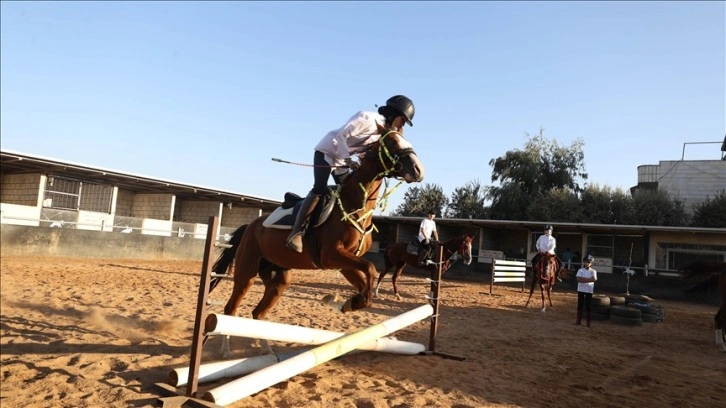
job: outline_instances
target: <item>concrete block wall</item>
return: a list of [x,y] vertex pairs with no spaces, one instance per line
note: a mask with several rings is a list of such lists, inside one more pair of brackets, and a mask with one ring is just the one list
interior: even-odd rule
[[189,223],[207,223],[210,216],[219,216],[222,203],[215,201],[200,201],[182,200],[177,197],[174,213],[174,221]]
[[221,220],[221,225],[225,227],[233,227],[235,228],[245,224],[248,224],[257,218],[263,215],[262,211],[258,208],[235,207],[229,208],[225,206],[223,209]]
[[36,206],[38,203],[38,195],[40,190],[41,176],[39,173],[31,173],[29,174],[2,174],[2,182],[1,180],[2,189],[0,189],[0,201],[4,203],[21,205]]
[[693,205],[701,202],[708,198],[713,198],[718,192],[726,189],[726,160],[694,160],[692,161],[661,161],[658,170],[658,186],[664,189],[674,196],[684,201],[686,211],[691,212]]
[[122,189],[119,188],[117,195],[115,213],[118,216],[129,217],[133,216],[133,208],[135,193],[131,191]]
[[167,220],[171,221],[172,217],[172,211],[174,207],[175,195],[171,194],[136,194],[134,197],[132,212],[133,217],[154,219],[159,220]]

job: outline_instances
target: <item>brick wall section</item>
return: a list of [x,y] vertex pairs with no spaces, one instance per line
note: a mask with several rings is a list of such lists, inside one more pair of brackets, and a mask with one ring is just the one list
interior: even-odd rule
[[174,194],[135,194],[132,209],[132,217],[147,218],[161,220],[171,220],[172,204],[174,200]]
[[118,191],[116,204],[115,215],[120,216],[131,217],[133,213],[133,206],[135,194],[134,192],[127,190],[119,189]]
[[245,224],[248,224],[263,214],[259,208],[233,207],[231,209],[224,206],[221,220],[221,226],[226,227],[233,227],[235,228]]
[[39,173],[33,173],[29,174],[2,174],[2,180],[0,183],[3,187],[0,190],[0,201],[4,203],[33,206],[34,207],[38,205],[38,195],[40,187],[40,183],[41,177]]
[[177,199],[174,212],[174,222],[195,223],[207,224],[210,216],[215,216],[219,215],[221,202],[215,201],[195,201]]

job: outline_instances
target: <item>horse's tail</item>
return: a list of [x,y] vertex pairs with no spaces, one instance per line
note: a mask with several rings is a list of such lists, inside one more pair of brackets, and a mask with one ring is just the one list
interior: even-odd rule
[[[243,235],[248,225],[246,224],[241,226],[232,234],[232,238],[228,241],[228,245],[232,245],[229,247],[224,249],[212,267],[212,272],[219,275],[226,275],[229,267],[233,261],[238,247],[241,241]],[[221,282],[222,278],[220,277],[213,277],[210,282],[210,288],[209,292],[211,293],[214,288]]]

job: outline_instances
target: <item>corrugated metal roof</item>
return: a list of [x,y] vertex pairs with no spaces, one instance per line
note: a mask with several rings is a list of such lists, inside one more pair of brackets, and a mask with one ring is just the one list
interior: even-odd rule
[[83,181],[116,186],[133,191],[148,193],[164,193],[173,194],[182,199],[193,199],[216,200],[225,202],[231,202],[237,205],[260,208],[264,211],[273,211],[282,201],[262,197],[221,190],[174,181],[158,179],[151,177],[81,164],[6,150],[0,150],[0,170],[4,173],[10,174],[27,173],[38,173],[76,179]]

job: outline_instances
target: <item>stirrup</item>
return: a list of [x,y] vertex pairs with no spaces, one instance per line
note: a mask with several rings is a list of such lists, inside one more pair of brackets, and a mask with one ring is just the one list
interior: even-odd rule
[[[301,233],[297,233],[290,239],[286,242],[286,246],[290,249],[296,252],[301,253],[303,250],[302,234]],[[294,241],[299,240],[299,244]]]

